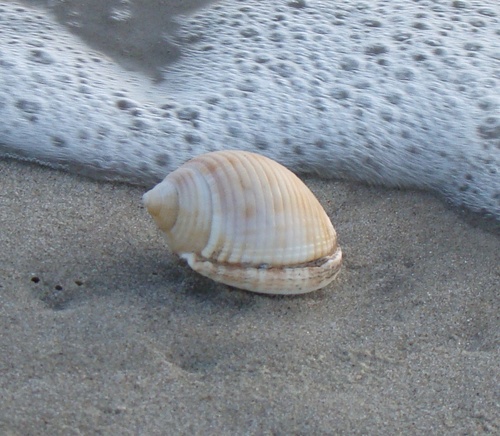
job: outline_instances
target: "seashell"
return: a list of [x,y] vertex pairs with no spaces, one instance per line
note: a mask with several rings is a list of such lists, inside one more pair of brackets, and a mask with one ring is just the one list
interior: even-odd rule
[[159,184],[143,196],[144,203],[160,229],[165,232],[170,249],[186,260],[192,269],[205,276],[231,286],[259,293],[280,294],[295,294],[306,293],[324,287],[334,279],[340,270],[342,255],[333,226],[322,206],[306,185],[293,173],[273,160],[257,154],[243,151],[217,151],[197,156],[171,173]]

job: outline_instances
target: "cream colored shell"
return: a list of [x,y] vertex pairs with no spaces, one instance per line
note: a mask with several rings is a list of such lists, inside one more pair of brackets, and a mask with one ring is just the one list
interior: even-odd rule
[[325,286],[334,279],[340,268],[342,255],[336,239],[336,233],[328,217],[318,200],[301,180],[285,167],[270,159],[254,153],[239,151],[220,151],[204,154],[196,157],[168,175],[164,180],[143,197],[145,205],[161,230],[166,233],[168,244],[172,251],[184,258],[195,271],[214,280],[239,288],[261,293],[280,294],[296,294],[309,292]]

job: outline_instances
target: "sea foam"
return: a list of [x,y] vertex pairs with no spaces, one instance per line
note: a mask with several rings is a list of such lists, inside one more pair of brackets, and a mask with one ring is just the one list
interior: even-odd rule
[[184,48],[178,61],[165,67],[161,81],[127,70],[102,53],[93,50],[43,11],[0,1],[0,155],[21,158],[107,180],[119,180],[151,186],[193,155],[220,149],[243,149],[262,153],[298,172],[392,186],[424,188],[441,194],[454,203],[500,218],[500,8],[496,0],[486,1],[295,1],[228,1],[215,3],[193,15],[178,17],[179,27],[175,39]]

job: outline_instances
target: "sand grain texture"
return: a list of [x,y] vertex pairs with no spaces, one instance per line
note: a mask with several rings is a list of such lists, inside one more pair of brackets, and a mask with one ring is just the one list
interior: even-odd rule
[[495,434],[500,428],[498,417],[500,360],[498,318],[499,236],[469,224],[430,195],[305,179],[334,221],[345,255],[345,266],[338,279],[324,290],[300,297],[268,297],[230,289],[195,274],[167,251],[162,236],[140,204],[141,189],[92,181],[12,161],[0,162],[0,175],[4,188],[1,195],[0,370],[0,433],[5,434],[166,434],[264,434],[400,433],[411,434]]

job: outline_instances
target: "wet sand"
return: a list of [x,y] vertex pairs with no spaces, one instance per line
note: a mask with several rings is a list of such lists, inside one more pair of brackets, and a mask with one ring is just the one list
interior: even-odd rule
[[306,179],[334,222],[346,258],[340,277],[324,290],[298,297],[269,297],[231,289],[201,277],[171,254],[140,202],[142,188],[96,182],[73,175],[7,160],[1,161],[0,254],[1,275],[0,326],[0,433],[5,434],[368,434],[469,434],[496,433],[499,429],[499,317],[500,241],[497,233],[427,194]]

